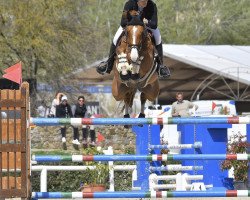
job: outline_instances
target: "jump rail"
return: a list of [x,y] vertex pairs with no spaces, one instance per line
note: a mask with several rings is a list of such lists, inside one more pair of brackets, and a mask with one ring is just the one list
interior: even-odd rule
[[88,156],[82,155],[33,155],[32,158],[33,161],[42,162],[51,162],[70,161],[74,162],[91,161],[157,161],[178,160],[250,160],[250,154],[183,154],[185,155],[179,154],[153,154],[151,155],[92,155]]
[[160,125],[167,124],[250,124],[250,117],[199,117],[177,118],[168,117],[164,118],[31,118],[29,122],[33,125],[42,126],[48,126],[71,125],[77,125],[75,126],[84,125],[129,125],[152,124],[156,124]]
[[91,193],[91,192],[87,193],[79,192],[33,192],[32,195],[33,198],[56,198],[60,199],[67,198],[165,198],[167,197],[171,198],[178,197],[249,197],[250,195],[250,190],[221,190],[219,191],[160,191],[154,192],[156,191],[146,192],[141,191],[131,192],[95,192]]
[[201,148],[202,146],[202,142],[196,142],[193,144],[179,144],[163,145],[150,145],[149,148],[152,149],[186,149],[197,148]]

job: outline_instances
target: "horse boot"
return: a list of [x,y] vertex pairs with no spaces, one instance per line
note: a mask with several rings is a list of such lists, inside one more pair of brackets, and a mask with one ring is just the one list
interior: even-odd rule
[[82,142],[83,148],[87,148],[88,146],[87,142],[88,134],[88,129],[86,128],[82,128],[82,136],[83,138]]
[[163,50],[162,43],[158,44],[160,45],[156,45],[156,49],[158,54],[158,60],[157,58],[158,64],[157,70],[159,77],[165,78],[168,78],[171,74],[169,68],[163,65]]
[[[124,129],[125,128],[127,129],[131,127],[131,125],[124,125]],[[130,115],[129,114],[125,114],[124,117],[125,118],[130,118]]]
[[113,41],[110,48],[109,56],[108,60],[100,63],[100,65],[96,67],[96,70],[99,74],[104,75],[106,73],[110,74],[110,73],[112,70],[114,62],[114,59],[116,47],[113,43]]
[[90,145],[91,147],[95,147],[96,145],[96,141],[95,143],[96,139],[96,135],[95,130],[90,130],[90,135],[91,141]]
[[[138,117],[139,118],[145,118],[145,114],[140,113]],[[137,126],[142,127],[143,127],[143,124],[140,124]]]

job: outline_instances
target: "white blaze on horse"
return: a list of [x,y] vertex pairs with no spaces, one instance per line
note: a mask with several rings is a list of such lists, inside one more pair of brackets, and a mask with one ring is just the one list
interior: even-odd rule
[[113,68],[114,72],[114,76],[112,86],[112,93],[114,97],[117,101],[124,101],[125,105],[125,113],[124,117],[129,119],[129,107],[132,107],[135,94],[138,89],[141,93],[140,99],[141,101],[141,111],[139,115],[141,118],[145,117],[144,108],[146,100],[153,101],[158,97],[159,91],[159,83],[158,76],[156,71],[157,65],[155,61],[154,54],[155,54],[154,45],[152,41],[152,38],[141,19],[138,15],[134,15],[132,19],[125,29],[125,34],[123,35],[118,43],[116,50],[116,55],[114,64]]

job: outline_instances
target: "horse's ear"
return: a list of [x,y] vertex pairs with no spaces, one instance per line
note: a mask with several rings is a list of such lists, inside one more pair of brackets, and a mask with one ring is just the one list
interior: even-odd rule
[[130,10],[132,11],[129,11],[129,14],[132,16],[139,16],[139,11],[134,10]]
[[122,16],[123,19],[127,19],[128,15],[128,11],[123,11]]

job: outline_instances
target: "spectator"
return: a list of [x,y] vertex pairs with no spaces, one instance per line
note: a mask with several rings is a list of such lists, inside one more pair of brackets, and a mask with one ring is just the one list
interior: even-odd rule
[[[85,104],[85,100],[84,96],[79,96],[78,98],[78,102],[73,106],[72,107],[72,112],[74,117],[77,118],[84,118],[87,112],[87,109]],[[79,140],[79,132],[78,128],[80,127],[73,127],[74,133],[74,139],[73,144],[75,144],[80,145]],[[83,125],[82,127],[83,143],[84,143],[83,145],[87,144],[87,139],[88,133],[86,125]]]
[[53,99],[49,115],[47,116],[50,117],[55,117],[56,115],[56,106],[60,104],[62,96],[65,96],[63,93],[57,92],[54,99]]
[[[72,107],[72,112],[74,117],[77,118],[82,118],[89,117],[89,115],[87,113],[87,109],[85,104],[85,100],[84,96],[79,96],[78,98],[78,102],[73,106]],[[86,125],[82,125],[82,141],[83,147],[87,147],[88,143],[88,127]],[[90,128],[90,135],[91,141],[90,145],[93,146],[95,146],[95,132],[94,127],[92,124],[89,128]],[[77,142],[80,143],[78,142],[79,138],[79,132],[78,128],[80,127],[73,127],[74,131],[74,137],[75,135],[78,139]]]
[[48,106],[46,104],[44,100],[43,99],[40,103],[40,104],[37,108],[36,110],[39,117],[45,117],[49,115],[48,110],[49,112]]
[[177,91],[176,96],[177,101],[172,104],[172,116],[175,117],[188,117],[190,116],[189,109],[193,108],[194,106],[196,111],[198,108],[198,106],[187,100],[183,100],[183,94],[182,92],[178,92]]
[[[56,117],[61,118],[69,118],[73,117],[71,107],[68,103],[67,98],[67,96],[63,95],[65,96],[62,96],[60,104],[56,106]],[[66,126],[64,125],[65,126],[61,126],[62,143],[66,144]]]

